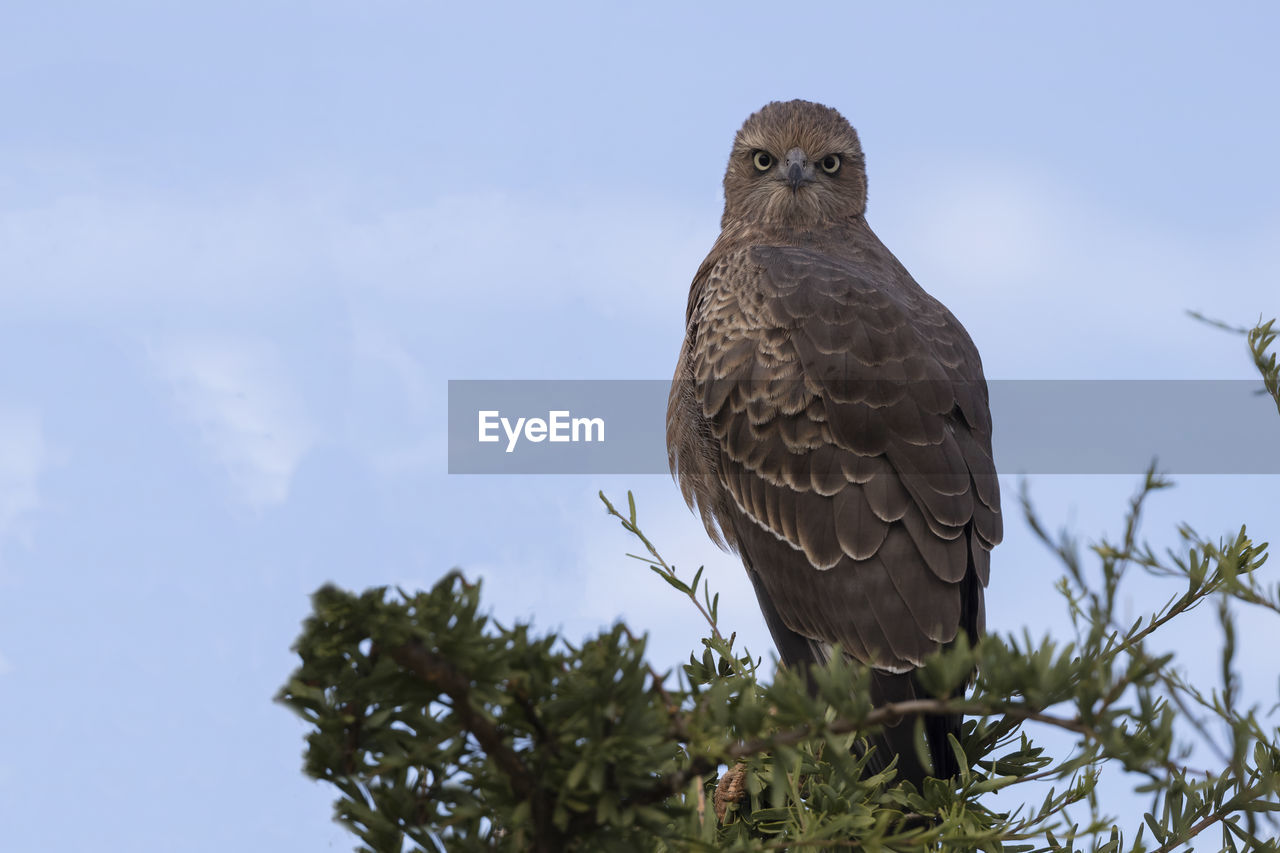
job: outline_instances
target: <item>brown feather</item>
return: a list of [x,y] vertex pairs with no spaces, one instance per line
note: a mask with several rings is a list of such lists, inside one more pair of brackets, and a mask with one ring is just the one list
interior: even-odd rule
[[833,502],[834,522],[842,552],[855,560],[866,560],[876,554],[884,541],[889,529],[889,523],[878,517],[869,505],[863,489],[852,485],[835,496]]

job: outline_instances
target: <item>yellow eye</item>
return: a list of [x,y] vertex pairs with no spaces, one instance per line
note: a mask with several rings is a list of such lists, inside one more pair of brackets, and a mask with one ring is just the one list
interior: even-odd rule
[[756,168],[760,171],[767,171],[773,164],[774,160],[772,156],[769,152],[762,150],[757,150],[753,156],[753,162]]
[[834,154],[830,154],[823,158],[820,164],[822,169],[829,174],[834,174],[839,170],[841,163],[839,156]]

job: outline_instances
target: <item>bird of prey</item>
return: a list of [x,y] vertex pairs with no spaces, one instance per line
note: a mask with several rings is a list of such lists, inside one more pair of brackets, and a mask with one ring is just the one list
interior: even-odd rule
[[[854,128],[833,108],[798,100],[770,103],[748,118],[736,135],[724,180],[723,230],[693,279],[687,306],[687,328],[668,404],[667,439],[670,464],[687,502],[699,511],[712,539],[740,554],[784,666],[802,666],[827,660],[834,646],[872,668],[872,699],[877,705],[925,697],[913,673],[928,654],[966,634],[975,641],[982,634],[991,549],[1003,538],[987,390],[978,351],[958,319],[920,287],[865,221],[867,182],[861,145]],[[898,755],[898,775],[919,785],[927,774],[943,778],[958,771],[946,734],[959,732],[959,715],[925,717],[926,744],[917,749],[915,720],[906,717],[874,739],[873,770]]]

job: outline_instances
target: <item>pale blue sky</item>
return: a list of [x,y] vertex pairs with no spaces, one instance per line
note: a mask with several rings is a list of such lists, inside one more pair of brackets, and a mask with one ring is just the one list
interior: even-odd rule
[[[707,564],[733,625],[759,653],[768,641],[735,559],[713,549],[667,477],[449,477],[445,472],[445,391],[448,378],[666,378],[678,352],[688,280],[718,231],[721,173],[736,128],[770,99],[805,97],[838,107],[860,131],[868,158],[871,224],[922,284],[953,308],[982,349],[988,376],[1006,378],[1224,378],[1250,375],[1240,342],[1184,318],[1191,307],[1240,323],[1279,313],[1280,117],[1274,107],[1280,13],[1268,4],[992,4],[944,8],[892,4],[636,6],[528,4],[465,12],[455,4],[375,2],[22,3],[0,14],[0,689],[0,846],[7,850],[351,849],[351,839],[329,822],[331,791],[301,777],[302,725],[269,700],[295,663],[289,648],[317,585],[429,584],[454,565],[486,578],[494,611],[581,636],[620,617],[653,633],[656,664],[675,665],[700,637],[698,622],[657,581],[621,556],[633,546],[601,512],[594,493],[636,491],[646,529],[678,565]],[[988,609],[993,630],[1061,628],[1052,567],[1016,517],[1011,478],[1008,541],[996,553]],[[1216,535],[1248,520],[1262,539],[1276,537],[1276,516],[1259,502],[1276,478],[1193,477],[1156,502],[1149,531],[1162,542],[1183,518]],[[1044,515],[1092,535],[1115,524],[1137,477],[1032,477]],[[1187,652],[1211,673],[1203,636],[1189,636]],[[1274,702],[1274,662],[1263,661],[1261,696]]]

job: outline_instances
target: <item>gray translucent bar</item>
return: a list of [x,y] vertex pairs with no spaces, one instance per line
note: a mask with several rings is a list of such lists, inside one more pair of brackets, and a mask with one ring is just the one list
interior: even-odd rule
[[[1002,380],[988,382],[997,470],[1006,474],[1134,474],[1144,472],[1154,458],[1160,471],[1177,474],[1280,474],[1280,416],[1259,380]],[[458,474],[667,474],[665,415],[671,382],[658,380],[450,380],[448,392],[449,473]],[[883,403],[883,389],[871,395]]]

